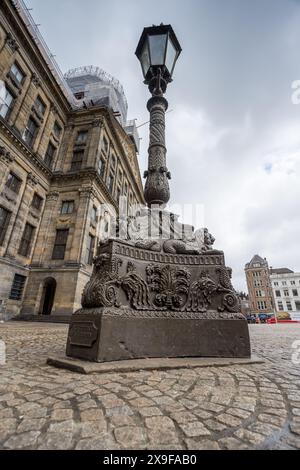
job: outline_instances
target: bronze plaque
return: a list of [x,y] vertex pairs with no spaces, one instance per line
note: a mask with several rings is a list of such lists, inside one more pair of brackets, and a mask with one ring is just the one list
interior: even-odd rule
[[97,340],[98,330],[94,322],[90,321],[81,321],[75,322],[71,326],[69,335],[70,339],[70,344],[74,346],[88,347],[92,347],[96,340]]

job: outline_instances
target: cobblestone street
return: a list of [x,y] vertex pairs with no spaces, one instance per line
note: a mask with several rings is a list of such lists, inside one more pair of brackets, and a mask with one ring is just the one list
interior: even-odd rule
[[0,339],[5,340],[7,348],[7,364],[0,367],[0,449],[241,449],[300,449],[300,364],[292,364],[293,342],[300,339],[300,325],[250,325],[253,354],[266,358],[266,363],[254,365],[141,372],[82,375],[46,366],[46,358],[50,355],[63,354],[67,335],[67,325],[13,322],[0,325]]

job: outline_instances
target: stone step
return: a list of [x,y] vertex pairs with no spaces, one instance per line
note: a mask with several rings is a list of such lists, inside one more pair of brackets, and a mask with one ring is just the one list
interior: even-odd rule
[[52,323],[70,323],[71,317],[71,313],[70,315],[64,314],[60,315],[20,315],[12,319],[15,321],[24,321],[33,322]]

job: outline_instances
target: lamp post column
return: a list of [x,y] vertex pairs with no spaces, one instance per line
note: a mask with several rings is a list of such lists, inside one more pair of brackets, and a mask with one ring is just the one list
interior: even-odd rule
[[150,133],[148,155],[148,169],[145,173],[146,181],[144,193],[145,199],[149,207],[154,204],[164,207],[170,199],[170,194],[169,183],[168,181],[171,177],[166,165],[166,154],[167,152],[165,140],[165,114],[168,108],[168,101],[163,96],[163,92],[159,86],[153,90],[149,88],[153,95],[148,102],[147,107],[150,113]]

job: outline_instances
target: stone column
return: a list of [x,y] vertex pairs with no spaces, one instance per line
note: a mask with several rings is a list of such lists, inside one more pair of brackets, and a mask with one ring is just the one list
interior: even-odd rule
[[1,146],[0,147],[0,194],[2,192],[8,178],[9,172],[10,174],[10,167],[12,163],[13,163],[15,159],[13,155],[8,151],[7,151],[5,147]]
[[100,146],[101,144],[100,138],[102,126],[104,121],[103,119],[104,118],[94,119],[90,133],[88,144],[86,162],[86,167],[91,167],[95,168]]
[[32,264],[37,265],[42,265],[45,260],[50,260],[52,252],[53,246],[50,246],[49,241],[50,236],[53,238],[53,232],[52,227],[54,218],[57,214],[57,202],[59,199],[59,192],[55,191],[49,192],[46,197],[46,201],[41,223],[40,225],[39,234],[33,256]]
[[[5,255],[10,258],[14,258],[17,254],[27,218],[29,210],[33,197],[34,189],[38,182],[37,177],[30,172],[27,176],[26,188],[25,187],[19,207],[18,212],[16,215],[15,221],[10,237],[6,250]],[[36,238],[36,232],[35,235]]]
[[147,107],[150,113],[150,139],[148,153],[148,171],[146,171],[144,176],[147,178],[144,191],[145,199],[149,207],[153,205],[165,206],[170,198],[169,182],[167,181],[172,177],[166,166],[166,152],[167,152],[165,144],[165,113],[168,107],[168,101],[162,96],[153,96],[148,102]]
[[71,251],[70,256],[70,260],[75,261],[80,264],[84,262],[84,250],[86,247],[86,241],[90,226],[89,217],[95,195],[92,188],[80,188],[79,191],[79,203],[74,231]]

